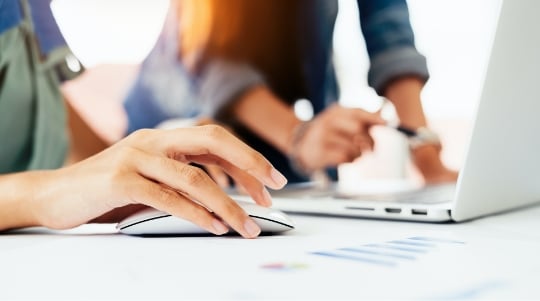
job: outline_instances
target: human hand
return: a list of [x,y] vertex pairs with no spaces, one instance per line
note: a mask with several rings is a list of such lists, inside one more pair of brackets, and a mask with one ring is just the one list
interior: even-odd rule
[[116,222],[124,216],[120,213],[133,212],[139,205],[147,205],[191,221],[209,231],[219,235],[228,232],[225,222],[243,236],[247,238],[257,237],[261,230],[236,203],[226,195],[210,177],[199,168],[189,165],[190,162],[207,165],[217,165],[228,173],[232,178],[243,186],[257,203],[266,206],[271,206],[271,198],[264,185],[278,190],[286,184],[286,179],[260,154],[252,149],[219,126],[212,125],[198,127],[169,130],[142,130],[136,132],[102,152],[81,162],[59,170],[47,172],[36,191],[32,207],[37,224],[56,229],[64,229],[74,227],[95,219],[103,221]]
[[373,149],[374,142],[368,130],[373,126],[385,124],[385,121],[377,114],[373,114],[360,109],[351,108],[347,108],[337,105],[332,105],[310,122],[301,125],[293,135],[291,151],[290,155],[302,169],[308,173],[320,169],[331,166],[335,166],[341,163],[351,162],[363,153]]
[[[161,129],[173,129],[190,127],[194,126],[211,125],[219,125],[223,127],[228,131],[232,133],[232,130],[228,127],[218,122],[211,118],[205,117],[199,117],[197,118],[175,118],[167,120],[159,124],[156,128]],[[196,165],[206,171],[209,175],[220,187],[225,189],[230,187],[230,180],[226,173],[219,166],[211,165]]]
[[[216,165],[202,165],[203,168],[208,174],[221,188],[225,189],[231,186],[230,180],[225,171],[220,167]],[[228,132],[233,133],[232,129],[222,124],[211,118],[204,117],[197,119],[196,124],[197,126],[208,125],[219,125],[226,129]]]

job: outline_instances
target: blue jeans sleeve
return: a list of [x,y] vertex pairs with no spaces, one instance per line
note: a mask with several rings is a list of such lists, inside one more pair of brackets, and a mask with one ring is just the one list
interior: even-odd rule
[[416,50],[414,36],[409,17],[408,7],[405,0],[357,0],[359,11],[361,28],[365,39],[368,52],[370,59],[370,68],[368,74],[368,84],[375,89],[379,95],[383,94],[387,84],[393,79],[402,76],[409,75],[413,75],[417,76],[425,81],[429,78],[429,74],[425,57]]
[[54,50],[61,47],[65,47],[67,44],[55,20],[50,7],[50,0],[28,0],[31,8],[31,13],[34,25],[34,30],[43,55],[48,55]]

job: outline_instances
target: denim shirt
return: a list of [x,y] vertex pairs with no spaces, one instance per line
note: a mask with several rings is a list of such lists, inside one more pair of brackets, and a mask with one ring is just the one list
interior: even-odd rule
[[[129,132],[140,128],[153,127],[165,119],[179,117],[192,117],[198,115],[212,116],[235,95],[255,84],[263,83],[265,76],[251,66],[232,64],[219,60],[215,60],[209,64],[201,75],[194,76],[189,73],[178,58],[178,18],[171,9],[155,47],[143,63],[137,79],[126,99],[125,105],[129,118]],[[428,74],[425,58],[415,49],[413,32],[409,20],[408,8],[405,0],[358,0],[360,22],[371,63],[368,75],[368,82],[380,95],[389,80],[404,74],[413,74],[427,80]],[[309,95],[303,95],[312,102],[317,113],[323,110],[329,102],[337,101],[338,91],[331,59],[333,31],[338,9],[337,0],[295,0],[300,2],[303,9],[298,17],[300,32],[309,33],[299,36],[303,45],[303,67]]]
[[[282,74],[272,74],[265,65],[233,63],[215,58],[207,63],[202,72],[195,75],[189,72],[178,57],[178,20],[173,10],[169,13],[161,35],[152,51],[143,63],[137,78],[124,103],[128,117],[128,133],[140,128],[154,127],[168,118],[188,118],[199,116],[215,117],[219,110],[231,102],[244,91],[257,84],[265,84],[279,97],[291,105],[299,98],[309,99],[317,114],[339,98],[339,91],[332,59],[333,33],[338,10],[338,0],[295,0],[298,7],[290,30],[296,34],[289,42],[295,44],[297,55],[287,61],[287,54],[280,56],[268,50],[269,59],[278,58],[274,65],[294,65],[284,66]],[[394,78],[405,75],[415,75],[427,81],[429,75],[425,58],[416,50],[406,0],[358,0],[360,23],[370,60],[367,83],[381,95],[386,85]],[[285,156],[244,128],[234,128],[248,143],[260,151],[293,182],[303,180],[291,170]],[[290,5],[290,1],[282,1],[283,5]]]
[[[33,29],[42,56],[46,56],[55,50],[66,46],[67,44],[56,23],[50,7],[51,0],[27,0],[28,5]],[[23,7],[20,0],[0,0],[0,34],[21,24],[24,20]]]

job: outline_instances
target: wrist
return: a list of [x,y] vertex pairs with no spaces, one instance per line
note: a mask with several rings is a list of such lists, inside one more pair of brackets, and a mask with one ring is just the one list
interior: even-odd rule
[[299,174],[308,177],[311,173],[309,169],[301,157],[301,142],[309,128],[312,122],[306,121],[300,121],[294,128],[291,132],[291,134],[289,139],[287,155],[289,159],[289,163],[292,169]]
[[437,174],[446,169],[440,158],[440,154],[442,149],[440,139],[437,133],[425,127],[420,127],[415,129],[399,125],[396,129],[405,135],[407,139],[412,158],[416,166],[425,178]]
[[406,76],[393,80],[387,87],[385,94],[386,99],[390,101],[392,104],[401,124],[411,128],[426,127],[427,122],[422,105],[421,97],[421,93],[424,83],[423,79],[413,76]]
[[426,178],[439,173],[446,169],[442,162],[440,158],[441,148],[440,144],[438,145],[430,144],[426,144],[421,146],[411,149],[411,153],[412,159],[415,165],[423,176]]
[[309,121],[302,121],[298,119],[291,123],[288,131],[286,132],[288,133],[285,144],[286,145],[285,152],[289,156],[297,152],[299,143],[302,138],[307,130],[308,125]]
[[0,200],[0,230],[12,229],[42,225],[39,216],[41,213],[41,196],[44,185],[44,181],[48,181],[51,171],[33,171],[7,175],[0,178],[0,191],[3,191],[3,200]]
[[43,226],[48,227],[52,224],[53,220],[46,217],[51,216],[50,211],[53,210],[53,206],[51,206],[51,202],[54,198],[54,191],[58,189],[59,185],[54,183],[57,178],[58,180],[58,175],[62,168],[57,170],[40,171],[32,172],[31,176],[28,179],[32,188],[29,192],[25,206],[26,207],[25,211],[29,213],[28,217],[33,226]]
[[413,150],[424,146],[429,145],[433,146],[437,148],[441,148],[441,144],[440,139],[437,133],[426,127],[421,127],[415,128],[404,126],[400,124],[400,125],[395,126],[395,129],[403,134],[407,139],[408,144],[410,149]]
[[430,129],[426,127],[420,127],[410,133],[412,134],[407,136],[408,140],[409,146],[412,150],[425,146],[431,146],[440,150],[441,146],[440,138],[438,134]]
[[[92,185],[91,180],[83,176],[84,172],[76,170],[83,164],[79,163],[71,166],[49,171],[43,171],[36,174],[33,183],[37,183],[33,192],[30,207],[33,219],[35,224],[52,229],[67,229],[72,228],[81,224],[80,220],[85,220],[81,216],[85,217],[93,215],[94,208],[99,204],[91,201],[100,198],[96,196],[102,191],[92,190],[88,187]],[[81,181],[82,177],[87,179]],[[86,217],[86,221],[90,219]]]

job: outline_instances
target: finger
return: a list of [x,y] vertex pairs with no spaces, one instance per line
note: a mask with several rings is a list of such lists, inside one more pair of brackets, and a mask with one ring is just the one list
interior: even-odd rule
[[221,235],[229,232],[228,227],[205,208],[166,186],[145,179],[141,179],[139,184],[136,189],[132,193],[131,197],[134,201],[148,205],[157,209],[171,214],[177,217],[188,220],[208,231],[217,235]]
[[351,118],[358,120],[361,120],[364,124],[369,126],[376,125],[383,125],[387,123],[378,113],[371,113],[361,109],[356,109],[352,108],[354,109],[348,109],[347,113],[351,116]]
[[340,146],[329,144],[325,145],[324,149],[321,149],[312,153],[308,159],[310,159],[309,170],[315,170],[328,167],[334,167],[342,163],[351,162],[361,154],[357,149],[353,148],[352,144],[348,142],[348,144]]
[[356,149],[355,142],[354,136],[334,135],[333,137],[329,137],[327,141],[326,139],[325,146],[328,147],[332,147],[341,148],[345,150]]
[[325,168],[331,167],[335,167],[342,163],[347,163],[353,161],[352,157],[348,154],[339,149],[334,148],[326,150],[324,158],[310,165],[310,171],[313,171]]
[[272,202],[271,197],[268,191],[261,182],[249,174],[230,163],[218,157],[210,155],[205,156],[192,156],[188,157],[191,161],[201,164],[205,164],[205,166],[213,166],[208,164],[214,164],[220,166],[228,174],[232,177],[239,186],[244,188],[247,194],[251,195],[255,202],[264,206],[271,206]]
[[147,154],[141,151],[137,158],[140,163],[137,166],[139,173],[145,177],[166,185],[180,192],[189,198],[199,202],[219,216],[229,225],[245,238],[253,238],[259,235],[261,230],[247,214],[240,208],[238,204],[219,188],[215,182],[201,169],[172,159]]
[[355,147],[362,151],[366,152],[367,151],[372,151],[374,147],[374,142],[373,138],[369,135],[363,135],[359,134],[361,135],[355,135],[353,138],[353,143]]
[[278,189],[282,188],[287,182],[286,178],[278,171],[260,154],[221,127],[214,125],[208,125],[197,127],[171,130],[165,131],[165,136],[156,143],[160,149],[166,150],[167,155],[174,158],[177,155],[183,155],[187,154],[196,155],[211,154],[224,159],[252,175],[271,188]]
[[350,114],[353,112],[349,112],[341,116],[333,121],[331,126],[335,131],[341,135],[346,136],[349,140],[353,136],[361,134],[369,135],[368,131],[371,124],[366,124],[364,120],[353,114]]
[[[319,141],[315,141],[315,139],[308,139],[299,145],[297,152],[297,156],[296,160],[301,160],[303,168],[310,171],[330,166],[336,166],[337,164],[349,161],[350,154],[356,152],[357,148],[351,143],[351,138],[335,132],[333,133],[324,133]],[[332,156],[327,155],[330,151],[334,152]]]
[[[324,149],[329,151],[331,150],[337,152],[341,152],[345,154],[342,158],[355,158],[359,156],[362,150],[358,145],[354,143],[354,139],[352,137],[348,137],[337,135],[333,135],[335,136],[330,137],[326,140],[324,145]],[[339,163],[348,162],[349,159],[345,159],[345,161],[335,162],[333,163]],[[326,151],[321,154],[321,156],[326,157]]]
[[335,166],[339,164],[345,163],[349,163],[353,161],[357,158],[361,156],[361,151],[352,151],[344,152],[343,150],[339,148],[331,147],[326,153],[325,160],[328,162],[332,162],[329,164],[325,164],[325,167],[331,166]]
[[204,165],[205,163],[200,162],[196,162],[196,163],[203,164],[204,168],[210,176],[221,188],[226,189],[230,187],[229,179],[226,174],[220,167],[211,165]]
[[333,130],[338,134],[347,137],[349,140],[353,136],[358,134],[364,131],[364,125],[356,119],[350,118],[350,116],[340,116],[340,118],[336,118],[336,120],[332,122],[331,126]]
[[[331,135],[335,138],[328,141],[333,145],[337,146],[341,145],[341,147],[345,147],[345,150],[351,152],[351,146],[354,152],[365,152],[372,151],[374,147],[374,140],[370,133],[366,130],[362,130],[352,134],[343,132],[338,132],[334,135]],[[346,143],[349,144],[349,147],[342,146]]]
[[239,183],[236,185],[236,189],[239,194],[243,195],[247,195],[249,194],[245,188],[240,184]]

